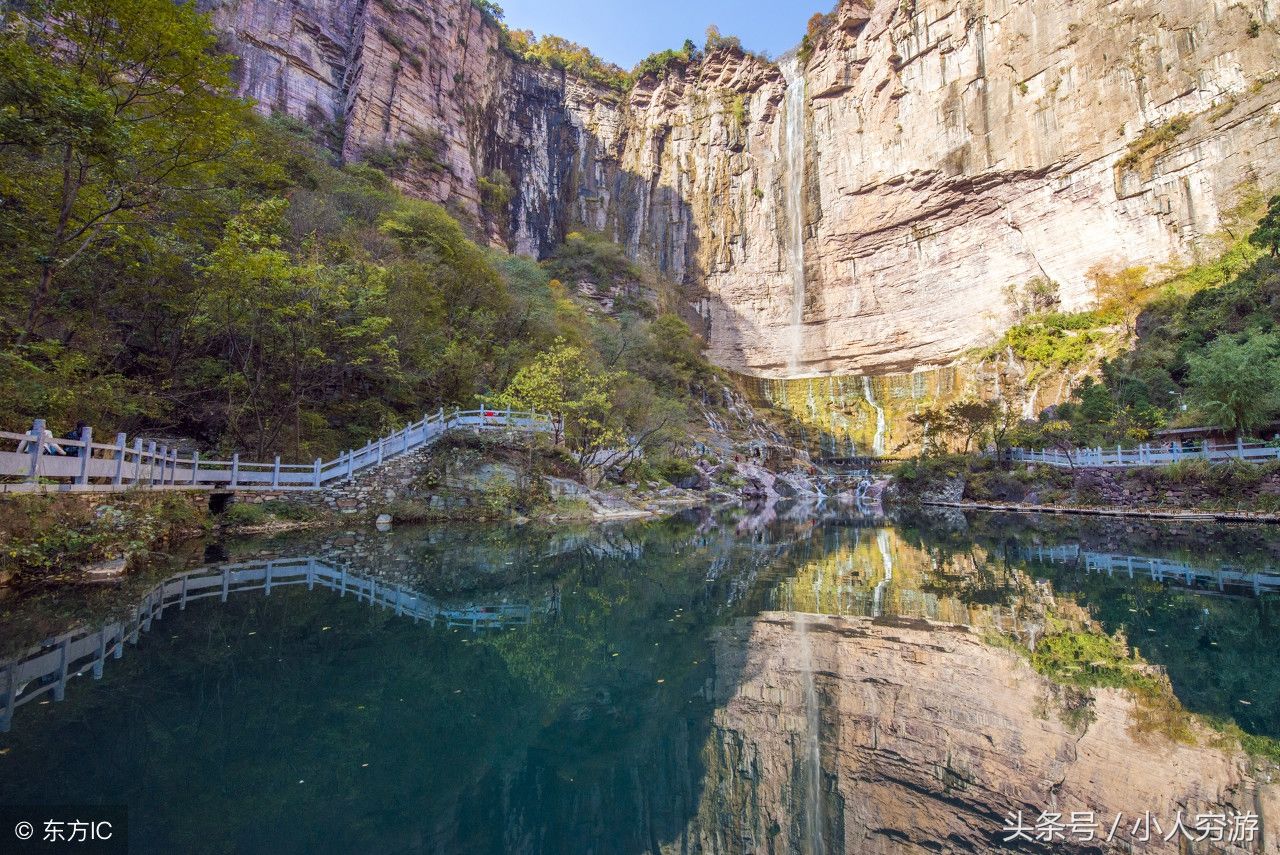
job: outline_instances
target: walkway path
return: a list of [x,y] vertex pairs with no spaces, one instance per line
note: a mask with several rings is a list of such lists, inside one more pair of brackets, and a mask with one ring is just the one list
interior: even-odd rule
[[557,419],[549,414],[484,409],[446,413],[442,410],[359,449],[350,450],[329,461],[318,459],[308,464],[285,464],[278,455],[270,463],[242,461],[237,453],[229,460],[202,459],[199,453],[183,452],[136,438],[131,446],[122,432],[111,445],[93,442],[90,428],[84,440],[56,440],[67,455],[41,454],[36,438],[45,432],[45,421],[37,420],[31,432],[24,434],[0,432],[0,442],[13,442],[19,451],[0,450],[0,477],[23,480],[0,484],[0,492],[37,492],[52,489],[64,491],[116,491],[135,488],[203,490],[320,490],[329,482],[345,479],[362,470],[382,464],[386,460],[432,444],[451,431],[459,429],[493,431],[554,432],[558,426]]
[[1118,446],[1114,448],[1078,448],[1070,451],[1050,449],[1042,450],[1010,449],[1008,458],[1015,462],[1036,463],[1059,467],[1118,468],[1164,466],[1191,460],[1206,460],[1212,462],[1239,461],[1253,463],[1267,463],[1280,459],[1280,446],[1258,443],[1238,443],[1207,444],[1195,450],[1185,450],[1176,445],[1166,447],[1144,444],[1128,449]]

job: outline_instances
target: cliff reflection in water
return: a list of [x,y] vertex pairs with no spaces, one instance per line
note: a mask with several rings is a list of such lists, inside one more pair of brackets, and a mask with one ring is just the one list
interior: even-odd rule
[[[1276,633],[1268,572],[1280,543],[1256,529],[1078,526],[974,516],[884,521],[802,517],[765,523],[690,514],[676,520],[591,530],[403,529],[391,534],[229,546],[231,562],[286,559],[284,567],[325,567],[326,584],[261,587],[172,606],[119,662],[106,658],[101,681],[71,680],[62,702],[24,706],[1,741],[0,802],[93,802],[105,793],[130,805],[136,851],[733,852],[1000,852],[1008,812],[1093,811],[1100,822],[1149,812],[1168,828],[1177,814],[1259,812],[1264,831],[1279,818],[1265,760],[1246,758],[1230,726],[1262,737],[1278,735]],[[1127,634],[1190,711],[1216,717],[1218,726],[1124,689],[1059,685],[1032,668],[1025,651],[1053,631],[1090,627]],[[1214,587],[1208,574],[1173,582],[1097,572],[1086,556],[1123,554],[1255,577],[1260,584]],[[1155,840],[1143,851],[1178,851],[1176,841]],[[222,564],[190,574],[207,582],[225,570]]]

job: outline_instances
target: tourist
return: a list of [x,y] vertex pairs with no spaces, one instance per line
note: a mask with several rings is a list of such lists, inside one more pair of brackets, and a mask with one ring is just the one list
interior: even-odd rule
[[[57,442],[51,430],[47,429],[43,430],[42,454],[66,456],[67,452]],[[25,453],[29,451],[31,443],[30,439],[25,439],[19,442],[17,450],[18,453]]]
[[[88,425],[83,421],[78,421],[75,428],[64,435],[63,439],[74,441],[83,441]],[[81,446],[69,445],[65,452],[68,456],[77,457],[81,454]]]

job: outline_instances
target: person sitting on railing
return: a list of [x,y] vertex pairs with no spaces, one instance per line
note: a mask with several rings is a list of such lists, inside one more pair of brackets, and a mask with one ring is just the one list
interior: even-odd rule
[[[51,430],[45,429],[43,433],[43,438],[41,453],[44,454],[66,456],[67,452],[57,443]],[[19,442],[17,450],[18,453],[27,453],[31,447],[32,441],[29,439],[25,439]]]
[[[74,441],[83,441],[86,428],[89,426],[83,421],[78,421],[75,428],[64,435],[63,439]],[[65,452],[69,456],[76,457],[80,456],[81,447],[70,445]]]

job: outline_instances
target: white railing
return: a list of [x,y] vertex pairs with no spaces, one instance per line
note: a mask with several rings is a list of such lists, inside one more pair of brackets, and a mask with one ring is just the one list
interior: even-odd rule
[[352,449],[327,462],[319,458],[308,464],[284,463],[278,455],[269,463],[242,460],[238,453],[227,460],[202,458],[199,452],[187,452],[137,438],[131,444],[123,432],[110,444],[94,442],[91,428],[86,428],[80,440],[39,440],[45,433],[45,422],[38,419],[28,433],[0,432],[0,443],[15,442],[15,450],[0,450],[0,476],[23,479],[16,483],[0,483],[0,492],[26,492],[43,490],[50,482],[63,491],[108,491],[138,488],[161,489],[316,490],[333,481],[344,479],[386,460],[434,443],[447,432],[457,429],[536,432],[555,432],[562,427],[557,418],[548,414],[491,409],[446,412],[442,410],[357,449]]
[[63,700],[69,680],[87,673],[99,680],[108,658],[121,659],[126,644],[136,644],[141,633],[149,632],[154,620],[161,620],[167,608],[185,609],[189,603],[213,597],[225,603],[232,594],[259,591],[269,597],[273,590],[291,586],[320,587],[383,608],[415,621],[477,631],[510,628],[529,623],[534,614],[556,612],[558,601],[442,604],[403,586],[352,573],[321,559],[305,557],[202,568],[171,577],[152,589],[125,618],[95,629],[81,628],[53,638],[0,665],[0,732],[8,732],[16,708],[48,695],[56,701]]
[[1082,567],[1086,572],[1114,577],[1118,574],[1133,579],[1141,577],[1158,582],[1170,582],[1191,588],[1212,589],[1222,593],[1251,591],[1255,595],[1280,591],[1280,573],[1270,570],[1255,571],[1230,565],[1212,568],[1149,556],[1123,555],[1086,551],[1074,543],[1056,546],[1030,546],[1018,548],[1017,553],[1026,560]]
[[1009,459],[1015,462],[1036,463],[1060,467],[1099,467],[1103,468],[1165,466],[1187,460],[1207,460],[1213,462],[1237,461],[1263,463],[1280,459],[1280,447],[1259,443],[1237,443],[1216,444],[1206,443],[1193,450],[1185,449],[1178,445],[1161,445],[1145,444],[1127,449],[1119,446],[1112,448],[1097,447],[1076,449],[1070,452],[1054,449],[1039,450],[1011,449],[1008,453]]

